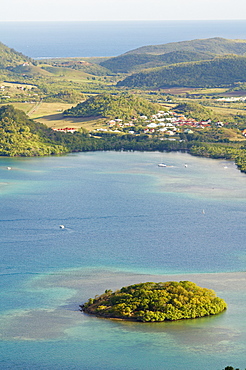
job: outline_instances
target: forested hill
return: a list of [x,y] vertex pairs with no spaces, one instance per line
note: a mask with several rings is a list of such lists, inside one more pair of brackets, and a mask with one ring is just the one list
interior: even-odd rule
[[33,63],[32,59],[23,55],[23,54],[16,51],[15,50],[8,47],[2,43],[0,41],[0,69],[11,69],[25,63]]
[[147,54],[148,53],[140,54],[124,54],[117,57],[111,58],[101,63],[101,67],[102,66],[110,70],[115,73],[125,73],[133,71],[138,71],[149,68],[154,68],[160,66],[165,66],[176,63],[188,62],[193,61],[208,60],[212,59],[216,56],[214,54],[201,52],[187,51],[181,51],[174,51],[167,53],[159,55]]
[[11,76],[15,78],[21,76],[35,77],[36,76],[50,76],[51,74],[43,69],[37,66],[37,62],[34,60],[13,49],[8,47],[2,43],[0,43],[0,72],[5,76]]
[[232,54],[242,55],[246,53],[246,40],[233,40],[216,37],[215,38],[203,39],[199,39],[188,41],[177,42],[164,44],[160,45],[154,45],[144,46],[130,51],[124,54],[143,54],[147,53],[152,54],[161,54],[168,53],[174,51],[189,51],[196,52],[211,53],[219,55]]
[[62,145],[58,145],[49,138],[53,131],[40,123],[36,123],[28,118],[24,112],[13,108],[13,106],[8,105],[0,107],[0,156],[37,156],[63,153],[69,151]]
[[163,107],[159,105],[151,103],[145,99],[139,97],[134,95],[124,93],[122,94],[110,95],[112,94],[103,93],[105,94],[99,94],[90,98],[84,102],[80,103],[75,107],[65,111],[64,114],[65,116],[86,117],[94,117],[123,118],[128,119],[134,116],[139,115],[146,115],[148,116],[155,113]]
[[118,86],[156,88],[171,87],[210,87],[227,86],[239,82],[246,82],[246,56],[231,56],[227,57],[216,58],[210,61],[203,61],[177,64],[145,71],[133,74],[123,80],[118,82]]
[[217,37],[218,38],[201,39],[156,45],[145,46],[137,49],[135,49],[116,57],[108,59],[100,64],[115,73],[126,73],[135,71],[139,71],[144,69],[170,65],[170,64],[194,61],[206,60],[210,60],[216,57],[229,54],[240,55],[246,54],[246,40],[230,40]]

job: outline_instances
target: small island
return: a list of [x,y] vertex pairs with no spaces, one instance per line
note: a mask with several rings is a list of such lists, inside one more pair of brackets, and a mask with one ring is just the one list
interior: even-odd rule
[[171,281],[169,282],[158,282],[160,283],[151,282],[141,283],[128,286],[114,292],[110,290],[106,290],[104,294],[97,296],[93,299],[91,298],[84,304],[80,306],[81,311],[101,317],[108,318],[113,318],[146,322],[153,322],[172,321],[176,320],[197,318],[212,315],[219,314],[227,308],[226,302],[222,299],[216,296],[214,291],[206,288],[198,287],[195,283],[188,281],[181,281],[179,282]]

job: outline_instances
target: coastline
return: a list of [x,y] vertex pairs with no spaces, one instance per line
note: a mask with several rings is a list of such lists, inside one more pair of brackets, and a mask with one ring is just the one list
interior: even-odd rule
[[[61,58],[62,56],[66,58],[71,57],[107,57],[120,55],[128,51],[145,45],[171,43],[194,38],[206,38],[218,36],[226,38],[237,39],[245,39],[245,19],[240,20],[195,20],[145,21],[87,21],[79,22],[63,21],[57,22],[53,21],[39,22],[35,21],[29,22],[22,22],[18,21],[10,22],[0,22],[0,31],[2,34],[2,42],[30,57],[37,58],[50,56]],[[89,37],[80,38],[81,34],[85,34]],[[62,38],[63,42],[59,42]]]

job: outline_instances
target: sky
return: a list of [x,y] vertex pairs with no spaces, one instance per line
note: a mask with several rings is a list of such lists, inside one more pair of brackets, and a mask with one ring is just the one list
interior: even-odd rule
[[1,4],[0,21],[120,21],[143,20],[233,20],[246,19],[246,0],[1,0]]

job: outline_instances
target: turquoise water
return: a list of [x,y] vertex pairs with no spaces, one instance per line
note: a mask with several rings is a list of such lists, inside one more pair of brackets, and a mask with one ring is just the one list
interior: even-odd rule
[[49,57],[78,57],[115,56],[136,48],[147,45],[152,45],[196,39],[200,38],[221,37],[231,39],[246,39],[246,20],[206,21],[200,21],[162,21],[94,22],[0,22],[0,41],[12,48],[30,57],[36,58]]
[[[244,368],[246,363],[246,339],[244,309],[246,301],[245,276],[245,224],[246,218],[245,197],[246,177],[237,170],[232,162],[192,157],[187,154],[175,153],[147,153],[103,152],[73,154],[61,157],[14,159],[2,158],[0,162],[0,190],[1,212],[0,222],[1,256],[1,295],[2,369],[198,369],[220,369],[231,364],[236,367]],[[122,286],[142,281],[161,281],[170,279],[190,280],[214,290],[228,302],[228,310],[219,316],[175,323],[145,324],[105,320],[87,316],[78,312],[79,304],[107,289],[116,289]],[[161,168],[156,165],[161,162],[167,163],[168,167]],[[60,229],[61,223],[66,228]]]

